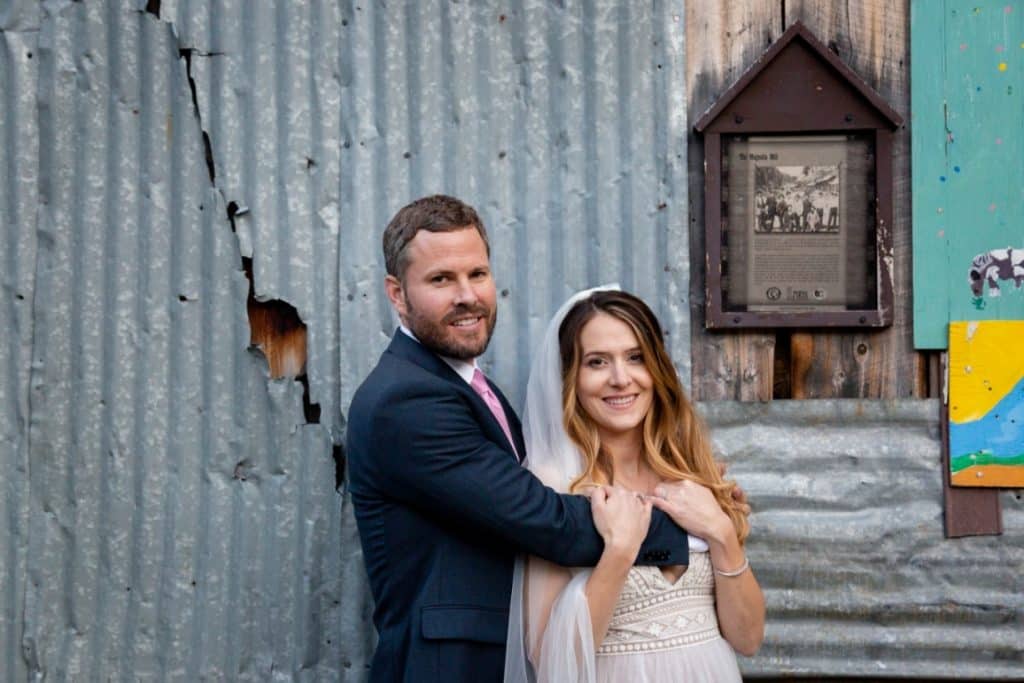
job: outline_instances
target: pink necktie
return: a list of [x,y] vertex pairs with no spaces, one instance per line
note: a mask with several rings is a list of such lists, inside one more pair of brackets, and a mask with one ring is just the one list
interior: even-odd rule
[[503,409],[497,397],[487,383],[484,375],[479,368],[475,368],[471,384],[472,388],[481,396],[502,428],[518,459],[519,456],[515,446],[507,419]]

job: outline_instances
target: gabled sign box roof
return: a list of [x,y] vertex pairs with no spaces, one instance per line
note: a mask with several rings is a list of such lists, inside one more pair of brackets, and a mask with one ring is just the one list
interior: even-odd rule
[[896,128],[903,124],[902,118],[874,90],[827,48],[799,21],[791,26],[694,125],[696,132],[750,133],[833,131]]

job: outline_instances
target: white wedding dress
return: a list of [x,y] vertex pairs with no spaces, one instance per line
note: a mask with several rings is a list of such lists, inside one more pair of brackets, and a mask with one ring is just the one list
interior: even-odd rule
[[[714,602],[714,576],[705,541],[690,537],[690,566],[674,584],[657,567],[637,566],[631,569],[614,610],[606,636],[599,649],[594,647],[588,603],[583,589],[592,569],[566,569],[535,558],[517,559],[511,602],[505,674],[505,683],[737,683],[742,681],[733,649],[720,635]],[[573,296],[556,313],[535,356],[528,385],[524,421],[527,452],[525,464],[547,485],[563,493],[581,470],[581,458],[561,426],[561,373],[557,334],[560,323],[574,303],[598,290],[589,290]]]
[[702,682],[713,683],[737,683],[742,680],[733,650],[719,632],[714,600],[714,577],[708,553],[691,551],[689,569],[673,584],[657,567],[637,566],[631,569],[614,610],[606,637],[596,652],[596,682],[628,681],[632,683]]

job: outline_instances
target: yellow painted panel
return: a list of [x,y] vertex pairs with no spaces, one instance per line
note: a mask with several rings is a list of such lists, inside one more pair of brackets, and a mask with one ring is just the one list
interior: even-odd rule
[[994,321],[976,322],[958,321],[950,323],[949,365],[950,422],[958,424],[982,418],[1002,399],[1008,394],[1024,375],[1024,321]]

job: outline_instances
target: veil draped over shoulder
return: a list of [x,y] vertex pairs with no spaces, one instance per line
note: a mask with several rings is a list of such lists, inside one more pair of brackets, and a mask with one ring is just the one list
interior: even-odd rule
[[[567,569],[537,558],[519,556],[516,561],[512,593],[504,681],[508,683],[526,683],[554,681],[576,683],[593,683],[595,653],[589,609],[584,590],[591,569]],[[524,434],[527,450],[526,466],[546,485],[561,493],[568,492],[569,485],[582,471],[581,456],[565,431],[562,422],[562,383],[558,333],[559,327],[573,305],[598,291],[620,289],[613,284],[578,292],[567,300],[554,315],[534,356],[528,383],[524,419]]]

